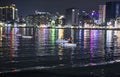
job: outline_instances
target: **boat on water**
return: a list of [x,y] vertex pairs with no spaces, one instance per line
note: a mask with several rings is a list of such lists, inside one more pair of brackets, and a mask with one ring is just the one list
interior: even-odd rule
[[58,39],[57,41],[56,39],[56,43],[68,43],[68,40],[61,39]]
[[76,47],[78,45],[75,43],[61,43],[60,46],[65,47]]
[[56,44],[57,42],[60,46],[65,47],[76,47],[77,46],[76,43],[72,43],[71,39],[66,40],[64,39],[58,39],[57,41],[56,39]]

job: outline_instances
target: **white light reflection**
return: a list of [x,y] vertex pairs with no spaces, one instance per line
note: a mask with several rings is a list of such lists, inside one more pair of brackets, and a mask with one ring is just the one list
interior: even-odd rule
[[107,44],[106,43],[107,47],[111,47],[111,43],[109,42],[112,42],[112,30],[107,30],[106,38]]

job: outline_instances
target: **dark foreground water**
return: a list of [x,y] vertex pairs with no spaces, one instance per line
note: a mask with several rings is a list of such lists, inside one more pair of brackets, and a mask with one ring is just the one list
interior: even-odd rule
[[[21,71],[40,70],[48,70],[52,71],[61,69],[60,70],[64,69],[64,73],[65,75],[65,69],[67,68],[69,70],[74,70],[74,68],[80,71],[78,68],[82,69],[88,67],[88,68],[91,66],[95,69],[97,66],[106,65],[117,63],[119,63],[120,61],[120,30],[108,30],[102,29],[104,30],[86,29],[57,29],[37,28],[12,28],[8,27],[2,28],[1,26],[0,31],[0,73],[4,73]],[[56,40],[59,39],[63,38],[63,39],[71,37],[72,37],[74,43],[78,44],[77,45],[76,47],[63,47],[56,43]],[[100,69],[100,74],[103,74],[104,72],[104,68]],[[93,71],[89,69],[89,73],[93,73]],[[56,71],[62,73],[63,73],[63,71]],[[85,72],[86,69],[82,70]]]

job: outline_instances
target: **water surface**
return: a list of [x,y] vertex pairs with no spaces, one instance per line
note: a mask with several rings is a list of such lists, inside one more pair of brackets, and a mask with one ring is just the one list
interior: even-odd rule
[[[18,70],[23,71],[21,70],[37,69],[41,69],[65,67],[83,67],[95,65],[99,65],[104,64],[113,63],[120,60],[119,58],[120,54],[120,31],[118,30],[104,30],[106,29],[101,30],[97,29],[98,30],[92,29],[71,29],[65,28],[67,29],[62,29],[48,28],[50,29],[44,28],[23,28],[1,27],[0,30],[0,72],[6,72]],[[70,37],[72,37],[74,43],[78,44],[77,45],[76,47],[63,47],[61,46],[57,43],[56,42],[57,39],[65,39]]]

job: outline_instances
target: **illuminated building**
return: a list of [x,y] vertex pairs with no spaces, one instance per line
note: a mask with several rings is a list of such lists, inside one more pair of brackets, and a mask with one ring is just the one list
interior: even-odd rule
[[27,25],[32,26],[38,25],[39,27],[40,24],[44,24],[47,25],[49,23],[51,14],[48,12],[36,12],[35,10],[35,14],[27,16],[26,19],[26,21]]
[[75,8],[68,8],[70,9],[66,9],[66,24],[70,26],[73,25],[78,25],[79,23],[79,9]]
[[62,25],[66,24],[65,23],[65,20],[64,15],[60,15],[62,16],[59,16],[58,21],[59,19],[59,24]]
[[84,11],[82,11],[79,16],[79,25],[82,26],[86,26],[84,24],[88,23],[89,24],[93,23],[93,16],[91,16],[88,12]]
[[99,22],[97,23],[101,24],[105,24],[105,18],[106,14],[105,16],[106,10],[106,5],[99,5]]
[[3,22],[9,21],[9,22],[17,20],[18,15],[18,11],[15,5],[16,4],[13,4],[9,6],[1,6],[0,9],[0,21],[5,21]]
[[99,16],[98,12],[97,12],[94,10],[93,9],[90,15],[91,18],[93,22],[93,24],[98,24],[98,20]]
[[106,21],[114,20],[118,17],[120,17],[120,1],[114,1],[112,2],[106,2]]
[[30,26],[33,25],[34,25],[35,21],[34,20],[34,16],[36,15],[30,15],[26,17],[26,24]]

